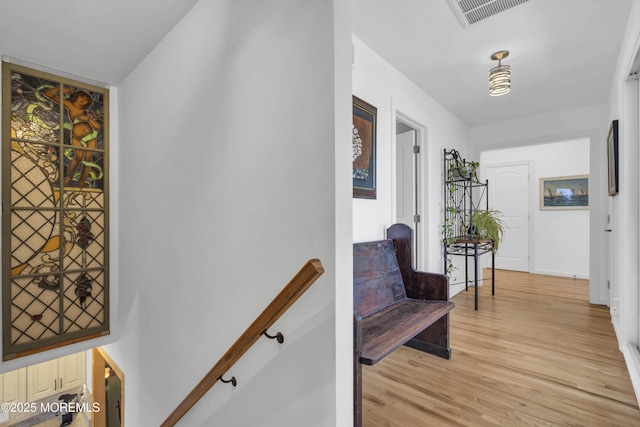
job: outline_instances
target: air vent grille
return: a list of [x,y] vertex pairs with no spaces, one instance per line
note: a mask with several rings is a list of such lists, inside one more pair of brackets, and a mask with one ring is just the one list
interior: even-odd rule
[[450,0],[448,1],[464,27],[467,27],[509,9],[529,1],[530,0]]

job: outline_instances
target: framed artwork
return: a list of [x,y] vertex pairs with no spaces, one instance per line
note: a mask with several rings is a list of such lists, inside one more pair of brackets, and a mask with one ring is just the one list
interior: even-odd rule
[[589,209],[589,175],[579,175],[577,176],[572,176],[545,178],[540,178],[540,210],[546,210],[571,209]]
[[613,120],[609,129],[607,141],[608,174],[608,192],[609,196],[615,196],[619,191],[619,151],[618,120]]
[[4,62],[2,66],[3,77],[2,110],[2,293],[3,356],[6,360],[104,335],[109,333],[108,202],[108,158],[109,94],[108,89]]
[[377,108],[358,98],[353,95],[353,136],[352,140],[353,158],[353,198],[376,199],[376,140]]

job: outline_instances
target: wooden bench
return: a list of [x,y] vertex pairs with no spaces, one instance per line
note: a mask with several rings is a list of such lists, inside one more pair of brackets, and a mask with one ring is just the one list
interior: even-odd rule
[[353,244],[354,280],[354,426],[362,426],[362,364],[373,365],[403,344],[447,359],[451,357],[451,350],[449,346],[449,312],[455,305],[448,300],[448,279],[446,275],[414,271],[412,267],[411,247],[412,229],[403,224],[396,224],[387,229],[387,240]]

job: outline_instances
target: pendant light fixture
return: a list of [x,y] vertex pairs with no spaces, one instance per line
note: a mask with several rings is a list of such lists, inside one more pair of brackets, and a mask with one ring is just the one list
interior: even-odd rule
[[509,51],[504,50],[493,53],[490,59],[498,61],[498,65],[490,70],[489,79],[489,94],[492,96],[498,96],[503,95],[509,92],[511,88],[510,70],[511,72],[510,65],[502,65],[500,61],[509,55]]

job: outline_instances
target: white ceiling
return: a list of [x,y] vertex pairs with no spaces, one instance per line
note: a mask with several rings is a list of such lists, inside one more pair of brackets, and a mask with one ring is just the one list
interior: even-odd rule
[[193,6],[199,0],[0,0],[0,53],[11,58],[62,71],[98,82],[116,85],[124,79]]
[[[470,126],[548,111],[607,101],[619,50],[633,0],[531,0],[464,29],[446,0],[353,0],[353,33],[446,108]],[[499,97],[491,97],[488,93],[488,72],[497,62],[491,60],[490,55],[497,50],[510,50],[510,56],[502,62],[512,67],[512,92]]]
[[[353,8],[353,33],[467,124],[474,125],[547,111],[606,101],[608,96],[620,44],[633,0],[532,0],[464,30],[446,0],[351,0]],[[198,0],[0,0],[0,54],[111,85],[118,85],[189,10]],[[512,53],[504,63],[512,66],[512,92],[500,97],[489,97],[487,90],[488,70],[497,63],[489,59],[491,52],[508,49]]]

